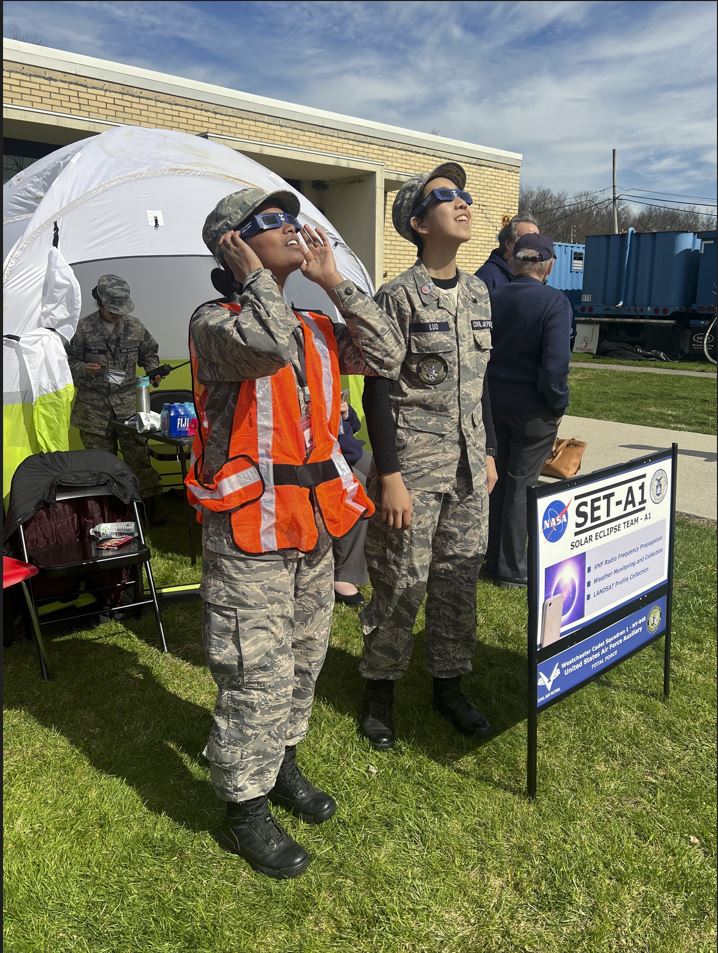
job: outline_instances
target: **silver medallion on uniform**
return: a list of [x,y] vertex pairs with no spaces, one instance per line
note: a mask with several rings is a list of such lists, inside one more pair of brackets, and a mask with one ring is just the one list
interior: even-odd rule
[[417,366],[417,374],[422,383],[429,385],[434,385],[442,383],[446,379],[448,372],[448,365],[445,359],[436,354],[430,354],[420,360]]

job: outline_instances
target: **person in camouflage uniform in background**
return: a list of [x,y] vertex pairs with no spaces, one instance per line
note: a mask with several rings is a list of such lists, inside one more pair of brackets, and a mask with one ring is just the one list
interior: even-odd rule
[[[370,603],[361,613],[365,644],[359,672],[367,680],[360,729],[378,750],[394,745],[393,708],[394,684],[407,670],[413,646],[412,630],[422,599],[427,594],[425,616],[427,666],[433,677],[433,705],[462,733],[486,736],[491,725],[461,692],[460,677],[471,670],[476,638],[476,585],[487,536],[488,494],[496,481],[493,428],[484,379],[491,348],[491,310],[487,289],[480,279],[457,270],[456,253],[471,236],[470,196],[464,190],[466,175],[457,163],[444,163],[432,172],[415,175],[400,188],[391,211],[397,232],[418,246],[419,260],[407,271],[382,286],[375,298],[402,332],[403,361],[397,381],[365,380],[364,405],[375,461],[366,486],[378,510],[369,523],[365,551],[373,591]],[[390,446],[381,450],[388,429]]]
[[[139,363],[147,372],[158,368],[158,344],[140,320],[130,315],[134,308],[128,283],[117,275],[102,275],[92,293],[99,306],[98,310],[79,320],[74,336],[65,348],[77,392],[70,422],[79,429],[85,449],[108,451],[117,455],[118,441],[125,461],[137,475],[149,518],[154,524],[163,522],[156,506],[161,489],[161,480],[151,464],[146,442],[133,433],[116,431],[109,425],[112,419],[124,421],[136,412],[136,368]],[[155,376],[151,383],[156,384],[162,378]]]
[[[220,512],[203,506],[203,637],[208,666],[218,688],[214,719],[206,750],[213,788],[228,807],[217,839],[224,848],[245,858],[258,871],[277,878],[297,877],[309,865],[309,854],[284,831],[269,811],[268,799],[312,824],[328,820],[337,809],[333,798],[309,783],[297,765],[295,747],[307,734],[316,681],[327,651],[334,602],[332,542],[313,490],[313,515],[308,517],[319,534],[315,548],[305,554],[295,549],[252,553],[236,526],[251,507]],[[312,392],[307,336],[316,342],[320,337],[298,318],[281,295],[285,279],[298,268],[327,292],[347,323],[331,325],[342,373],[379,373],[390,376],[398,371],[402,341],[384,313],[357,286],[338,275],[328,238],[319,228],[297,230],[298,199],[294,193],[251,188],[224,198],[206,220],[202,239],[225,271],[212,274],[215,287],[225,286],[226,298],[201,305],[190,320],[190,341],[203,446],[201,459],[187,478],[191,501],[207,485],[218,488],[231,482],[218,472],[253,454],[251,445],[236,447],[235,434],[244,425],[260,433],[262,410],[235,418],[237,404],[251,394],[276,393],[273,377],[292,367],[291,395],[296,391],[307,448],[311,442],[304,421],[320,398]],[[279,516],[266,516],[278,503],[271,483],[272,455],[259,497],[264,529],[278,534]],[[294,442],[285,433],[288,412],[272,396],[272,441]],[[332,414],[339,420],[339,382],[332,377]],[[263,230],[244,241],[238,231],[257,222]],[[367,497],[350,520],[372,512]],[[353,493],[359,486],[344,463]]]

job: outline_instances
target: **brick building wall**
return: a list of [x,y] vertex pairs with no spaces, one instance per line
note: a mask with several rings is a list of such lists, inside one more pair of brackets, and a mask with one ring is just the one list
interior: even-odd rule
[[[399,141],[394,145],[385,138],[338,129],[316,122],[281,118],[179,96],[12,61],[6,58],[4,66],[4,105],[38,111],[38,121],[62,127],[63,116],[104,122],[168,129],[187,133],[237,137],[271,145],[307,149],[377,163],[393,173],[408,174],[430,168],[447,159],[458,160],[467,170],[467,187],[473,196],[473,238],[460,250],[459,267],[472,271],[483,262],[492,248],[503,217],[517,213],[520,167],[495,161],[483,160],[433,148],[418,149]],[[413,248],[396,234],[391,223],[391,205],[396,192],[385,192],[383,277],[392,277],[414,262]]]

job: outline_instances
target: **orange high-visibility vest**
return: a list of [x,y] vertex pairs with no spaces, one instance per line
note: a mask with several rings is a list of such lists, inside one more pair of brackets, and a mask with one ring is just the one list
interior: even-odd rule
[[[196,352],[190,335],[194,396],[198,422],[190,469],[185,482],[190,502],[200,513],[203,508],[228,514],[236,547],[245,552],[255,554],[288,549],[310,552],[319,538],[311,496],[316,502],[330,536],[343,537],[360,518],[372,516],[375,508],[344,458],[337,440],[340,412],[340,376],[337,346],[330,318],[319,313],[294,311],[303,329],[306,383],[309,394],[308,420],[302,422],[296,375],[291,363],[270,376],[242,382],[239,386],[226,463],[209,479],[203,478],[203,445],[209,434],[210,425],[205,413],[204,389],[198,381]],[[239,312],[242,307],[232,303],[217,303],[230,311]]]

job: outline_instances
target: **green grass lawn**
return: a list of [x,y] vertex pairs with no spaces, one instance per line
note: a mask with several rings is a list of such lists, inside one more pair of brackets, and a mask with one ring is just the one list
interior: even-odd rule
[[[715,948],[715,527],[679,519],[677,536],[672,695],[662,700],[662,643],[651,646],[539,718],[539,797],[534,803],[525,798],[526,595],[479,584],[479,643],[469,687],[497,728],[494,736],[481,745],[459,736],[430,709],[430,681],[423,668],[423,617],[417,620],[417,643],[410,672],[398,687],[396,750],[376,753],[355,732],[362,685],[356,669],[362,642],[356,611],[337,606],[329,655],[320,679],[311,732],[299,755],[310,777],[337,797],[339,812],[327,825],[306,826],[277,809],[277,815],[315,857],[306,875],[290,883],[270,881],[218,847],[211,834],[222,818],[202,758],[215,692],[202,658],[199,600],[167,603],[163,612],[171,654],[160,654],[152,614],[59,634],[48,640],[55,681],[42,683],[31,642],[16,642],[5,652],[5,943],[11,953],[469,953],[705,953]],[[184,526],[152,532],[159,581],[176,583],[198,578],[184,553]]]
[[591,370],[582,366],[571,366],[569,378],[570,402],[568,413],[572,415],[663,428],[711,434],[716,434],[716,377],[703,379],[695,377],[634,373],[619,371]]
[[686,361],[665,362],[654,360],[646,360],[634,361],[627,359],[597,356],[586,353],[572,352],[571,357],[572,363],[606,364],[621,365],[636,367],[667,369],[687,371],[694,371],[716,375],[716,366],[707,361]]

